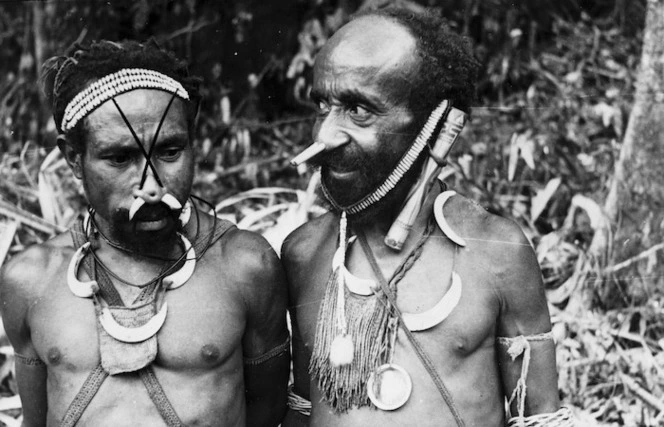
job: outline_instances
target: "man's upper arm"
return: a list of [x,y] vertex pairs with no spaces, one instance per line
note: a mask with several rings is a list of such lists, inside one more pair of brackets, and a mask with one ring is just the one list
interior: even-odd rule
[[287,287],[281,263],[275,252],[263,238],[246,232],[241,232],[248,241],[246,256],[253,258],[247,262],[248,272],[251,276],[248,285],[243,290],[244,300],[247,312],[247,323],[243,341],[243,350],[245,359],[250,360],[264,355],[285,342],[289,338],[286,323]]
[[287,290],[281,263],[275,252],[263,238],[252,233],[238,231],[242,253],[246,261],[243,267],[249,276],[242,290],[246,311],[246,325],[242,342],[243,347],[245,391],[247,406],[247,425],[267,426],[280,424],[286,410],[286,400],[290,361],[290,345],[286,319]]
[[[29,310],[39,291],[40,283],[34,280],[37,273],[48,274],[43,268],[34,268],[44,264],[44,251],[38,248],[31,248],[26,252],[14,258],[0,270],[0,309],[5,330],[15,352],[16,370],[16,377],[23,408],[24,426],[40,425],[46,425],[47,404],[46,385],[47,372],[45,364],[41,361],[32,342],[28,319]],[[43,277],[41,283],[47,278]]]
[[[555,355],[555,345],[550,334],[551,326],[547,303],[544,291],[541,273],[534,251],[518,226],[510,221],[500,219],[498,223],[501,232],[497,244],[503,247],[501,251],[494,251],[498,258],[494,264],[497,281],[497,290],[501,305],[497,333],[499,339],[497,344],[498,358],[506,394],[510,399],[520,379],[526,380],[525,397],[525,415],[554,412],[559,409]],[[514,415],[518,414],[520,393],[516,394],[511,408]],[[522,372],[523,365],[527,363],[527,372]]]

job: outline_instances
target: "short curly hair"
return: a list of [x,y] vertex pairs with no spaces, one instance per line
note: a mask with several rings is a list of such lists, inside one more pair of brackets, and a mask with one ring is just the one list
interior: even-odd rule
[[[48,59],[43,65],[41,82],[43,90],[51,106],[55,123],[59,133],[64,134],[61,124],[65,109],[69,102],[79,93],[92,83],[108,75],[125,68],[144,68],[159,72],[180,82],[190,97],[186,119],[192,132],[200,96],[199,90],[200,79],[189,75],[186,63],[176,58],[174,54],[162,48],[153,40],[143,43],[132,41],[117,42],[102,40],[85,45],[77,44],[64,55]],[[75,127],[65,134],[79,152],[85,151],[83,125],[81,120]]]
[[353,16],[352,20],[369,16],[376,16],[386,18],[404,26],[416,38],[418,49],[418,53],[422,61],[420,77],[413,89],[411,99],[417,103],[418,110],[431,111],[444,99],[450,100],[454,106],[468,113],[476,95],[476,87],[480,66],[479,62],[474,57],[470,40],[449,31],[444,21],[436,14],[432,12],[419,13],[411,10],[393,7],[366,11]]

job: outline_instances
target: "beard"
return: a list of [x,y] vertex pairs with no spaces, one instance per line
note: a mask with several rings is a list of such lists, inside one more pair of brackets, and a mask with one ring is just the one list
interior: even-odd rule
[[[344,147],[344,151],[334,150],[322,159],[318,165],[321,170],[321,179],[332,201],[323,192],[322,197],[330,202],[331,210],[338,212],[362,199],[377,189],[390,175],[398,163],[401,157],[394,161],[394,153],[382,152],[371,158],[358,147],[351,143]],[[372,223],[376,217],[386,215],[394,217],[398,214],[405,199],[418,178],[426,157],[426,149],[418,157],[414,164],[403,176],[394,188],[387,193],[384,197],[356,214],[349,215],[349,220],[356,224],[361,225]],[[329,172],[329,168],[342,169],[336,165],[343,165],[346,170],[358,170],[359,178],[353,181],[352,185],[335,179]]]
[[[110,227],[109,234],[109,238],[129,250],[141,253],[150,253],[159,252],[171,246],[173,242],[177,242],[177,232],[182,233],[183,229],[178,218],[181,210],[173,210],[164,203],[158,203],[153,205],[145,204],[137,211],[132,221],[128,220],[129,214],[129,210],[124,208],[120,208],[114,211],[109,222]],[[152,231],[141,230],[137,228],[138,221],[155,221],[163,219],[167,220],[167,225],[161,229]]]

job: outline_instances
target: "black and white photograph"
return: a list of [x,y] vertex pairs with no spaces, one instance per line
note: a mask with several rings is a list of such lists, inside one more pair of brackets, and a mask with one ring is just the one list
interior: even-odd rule
[[0,0],[0,427],[204,426],[255,427],[659,427],[664,421],[664,0]]

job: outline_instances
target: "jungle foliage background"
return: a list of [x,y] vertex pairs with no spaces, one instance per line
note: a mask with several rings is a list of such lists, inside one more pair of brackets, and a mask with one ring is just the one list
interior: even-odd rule
[[[219,215],[264,234],[277,249],[287,233],[323,209],[316,197],[316,174],[305,167],[290,168],[288,159],[311,142],[312,105],[308,98],[313,57],[327,38],[357,10],[396,4],[417,10],[427,7],[444,16],[450,28],[471,38],[483,69],[471,123],[467,125],[442,175],[450,185],[495,213],[516,219],[530,238],[542,266],[558,348],[559,387],[562,400],[573,408],[582,425],[664,425],[664,317],[662,313],[662,254],[661,227],[662,199],[645,197],[647,187],[629,209],[609,199],[613,184],[638,171],[621,169],[621,153],[636,92],[646,13],[652,0],[547,0],[520,2],[498,0],[282,0],[270,2],[256,0],[18,1],[0,1],[0,263],[28,246],[65,229],[85,206],[80,185],[70,174],[55,145],[56,130],[38,83],[41,62],[77,43],[98,39],[153,39],[189,61],[191,72],[203,78],[203,96],[197,127],[197,176],[194,192],[210,201]],[[11,427],[20,424],[20,408],[13,371],[13,352],[3,333],[0,343],[0,421]],[[645,163],[638,168],[642,172],[653,166]]]

